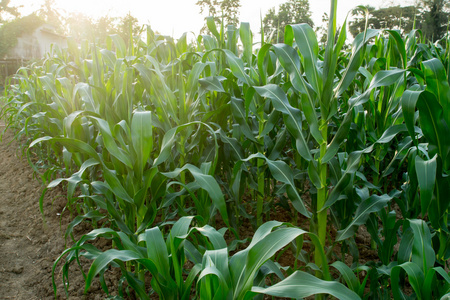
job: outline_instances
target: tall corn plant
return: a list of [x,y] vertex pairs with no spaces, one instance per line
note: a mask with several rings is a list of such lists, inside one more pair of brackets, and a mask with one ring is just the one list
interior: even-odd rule
[[[318,154],[313,155],[306,141],[302,128],[302,119],[298,109],[293,107],[289,102],[284,91],[276,85],[268,85],[260,87],[255,87],[256,92],[261,96],[272,100],[273,107],[284,115],[286,128],[295,140],[296,151],[302,158],[308,162],[308,171],[311,181],[317,187],[317,198],[313,206],[316,226],[321,247],[325,246],[327,219],[327,207],[337,199],[331,198],[341,190],[343,183],[336,187],[330,196],[328,192],[328,161],[333,158],[346,135],[346,128],[350,124],[342,124],[333,141],[328,145],[330,119],[337,113],[337,98],[352,80],[361,62],[361,48],[368,39],[356,41],[351,63],[340,81],[334,94],[333,90],[335,83],[335,72],[340,52],[344,43],[346,30],[345,22],[336,43],[336,9],[337,1],[331,1],[331,8],[328,37],[323,64],[319,64],[318,53],[319,49],[316,37],[312,28],[305,24],[286,26],[286,44],[278,44],[273,46],[273,50],[284,69],[288,72],[291,83],[296,92],[300,94],[301,107],[309,126],[310,133],[319,146]],[[317,251],[315,260],[317,265],[321,267],[328,263],[319,256]],[[300,55],[293,47],[294,39]],[[316,111],[316,107],[320,107],[320,116]],[[347,119],[352,115],[349,110]],[[310,216],[304,211],[305,215]]]
[[[418,79],[426,84],[425,91],[416,85],[404,92],[402,99],[402,104],[405,121],[409,133],[414,143],[414,149],[411,150],[408,175],[410,179],[406,196],[411,211],[417,215],[420,211],[423,217],[428,214],[432,226],[438,231],[439,249],[437,254],[442,263],[448,259],[448,230],[448,216],[449,204],[445,195],[448,185],[450,142],[449,135],[450,131],[449,102],[449,92],[448,75],[443,64],[436,57],[422,62],[422,75]],[[417,121],[415,115],[418,110],[418,119],[423,134],[423,138],[414,131],[414,127]],[[427,144],[424,148],[419,142],[422,138]]]

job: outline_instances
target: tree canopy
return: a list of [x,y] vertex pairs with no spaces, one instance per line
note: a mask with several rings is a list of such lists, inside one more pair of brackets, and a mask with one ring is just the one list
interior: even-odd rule
[[[368,21],[369,28],[374,28],[378,29],[383,28],[396,29],[400,29],[405,32],[409,32],[413,28],[414,22],[419,16],[419,10],[414,6],[401,7],[400,5],[377,9],[371,6],[367,6],[369,13],[369,23]],[[355,17],[353,21],[349,22],[349,30],[354,37],[364,30],[365,22],[365,16],[361,10],[355,10],[352,12]]]
[[275,7],[271,8],[265,16],[263,20],[263,24],[264,28],[263,31],[265,36],[269,38],[268,42],[272,42],[272,43],[284,41],[284,30],[286,26],[290,24],[307,23],[312,26],[315,26],[311,18],[311,13],[309,4],[309,0],[289,0],[286,2],[281,4],[278,9],[278,12],[275,11]]
[[[439,39],[445,34],[450,15],[448,7],[450,0],[421,0],[417,6],[393,6],[377,9],[371,6],[366,6],[369,12],[369,19],[368,24],[369,28],[384,29],[382,28],[394,29],[398,29],[404,32],[410,32],[413,28],[421,29],[424,36],[431,41],[435,41]],[[365,14],[360,10],[355,9],[353,12],[354,20],[349,22],[349,30],[354,37],[364,30],[365,22]]]
[[421,27],[424,36],[430,40],[435,41],[443,37],[447,30],[447,26],[449,22],[450,15],[449,10],[450,0],[422,0],[422,4],[424,9],[422,15],[422,20]]
[[206,12],[208,16],[213,16],[216,22],[221,22],[223,21],[225,25],[233,25],[237,26],[239,22],[239,10],[241,6],[240,0],[199,0],[195,3],[200,7],[200,13],[203,14]]
[[1,0],[0,3],[0,24],[5,22],[5,15],[8,17],[18,17],[19,15],[18,8],[16,7],[10,6],[10,0]]

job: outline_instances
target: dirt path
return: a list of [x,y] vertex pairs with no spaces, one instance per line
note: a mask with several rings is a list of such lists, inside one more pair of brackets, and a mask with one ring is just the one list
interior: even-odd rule
[[[65,248],[61,230],[59,229],[57,212],[59,208],[55,206],[46,208],[47,213],[47,223],[45,227],[38,207],[41,188],[39,181],[33,178],[33,173],[25,158],[19,159],[18,144],[14,142],[8,146],[8,142],[13,138],[12,133],[6,132],[0,145],[0,274],[0,299],[53,299],[51,287],[51,268],[54,258]],[[47,196],[47,200],[56,197],[55,190]],[[0,130],[3,131],[4,125],[0,123]]]
[[[39,210],[39,198],[41,194],[42,186],[38,180],[33,177],[33,173],[25,157],[21,158],[21,153],[18,149],[18,144],[14,141],[8,146],[13,137],[12,132],[7,132],[0,143],[0,299],[54,299],[51,277],[51,272],[54,260],[65,250],[63,234],[69,219],[66,212],[61,219],[61,215],[66,200],[63,191],[56,189],[47,192],[44,203],[44,211],[46,218],[45,225]],[[89,296],[82,296],[84,282],[80,273],[74,265],[74,273],[71,272],[70,299],[103,299],[104,295],[99,287],[93,289]],[[57,282],[59,295],[64,295],[61,277],[57,276]],[[3,122],[0,122],[0,133],[4,128]]]

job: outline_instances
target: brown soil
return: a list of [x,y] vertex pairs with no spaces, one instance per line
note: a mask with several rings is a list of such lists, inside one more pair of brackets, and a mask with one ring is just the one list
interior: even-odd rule
[[[34,178],[32,170],[27,162],[26,157],[21,157],[21,153],[18,149],[18,145],[14,140],[9,146],[8,143],[14,138],[10,132],[6,132],[0,145],[0,286],[0,299],[54,299],[51,276],[53,263],[65,248],[64,231],[69,220],[68,213],[63,210],[66,199],[62,190],[54,189],[47,192],[44,203],[45,224],[39,210],[39,199],[42,189],[40,181]],[[75,264],[70,269],[70,299],[104,299],[105,295],[98,283],[94,283],[90,292],[87,296],[83,296],[84,280]],[[56,270],[56,283],[58,287],[58,298],[65,298],[59,266]],[[0,122],[0,132],[4,130],[4,125]],[[72,244],[68,240],[68,245]]]

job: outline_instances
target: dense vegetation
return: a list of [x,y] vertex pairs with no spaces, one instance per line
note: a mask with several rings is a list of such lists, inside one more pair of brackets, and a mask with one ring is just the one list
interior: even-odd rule
[[[425,44],[420,31],[414,30],[403,37],[398,31],[369,29],[359,34],[351,46],[346,46],[346,26],[336,34],[336,0],[332,3],[326,45],[320,47],[312,27],[306,24],[286,25],[283,44],[262,44],[256,49],[249,24],[216,28],[214,20],[209,17],[207,25],[212,34],[198,36],[195,44],[188,44],[186,35],[175,41],[147,30],[146,41],[138,37],[127,42],[116,35],[111,36],[104,47],[86,42],[79,47],[72,42],[67,49],[53,49],[44,60],[19,70],[5,92],[3,116],[20,137],[27,139],[25,151],[32,166],[49,189],[61,184],[67,188],[67,207],[76,217],[67,229],[66,238],[73,238],[73,228],[82,222],[91,222],[95,229],[74,242],[54,264],[54,273],[63,264],[64,281],[70,281],[70,267],[82,256],[92,261],[86,280],[86,292],[97,275],[106,293],[110,294],[103,280],[107,268],[121,268],[120,296],[134,293],[143,300],[155,294],[167,299],[249,299],[265,294],[279,297],[302,298],[315,294],[322,299],[329,295],[342,299],[441,299],[450,296],[449,258],[450,244],[448,223],[450,174],[450,138],[449,37],[434,44]],[[357,239],[362,227],[368,230],[379,258],[366,260]],[[100,250],[89,242],[101,238],[112,239],[112,249]],[[243,237],[242,226],[252,226],[255,234]],[[284,256],[292,258],[288,265],[277,260]],[[290,222],[277,222],[279,215],[289,218]]]

